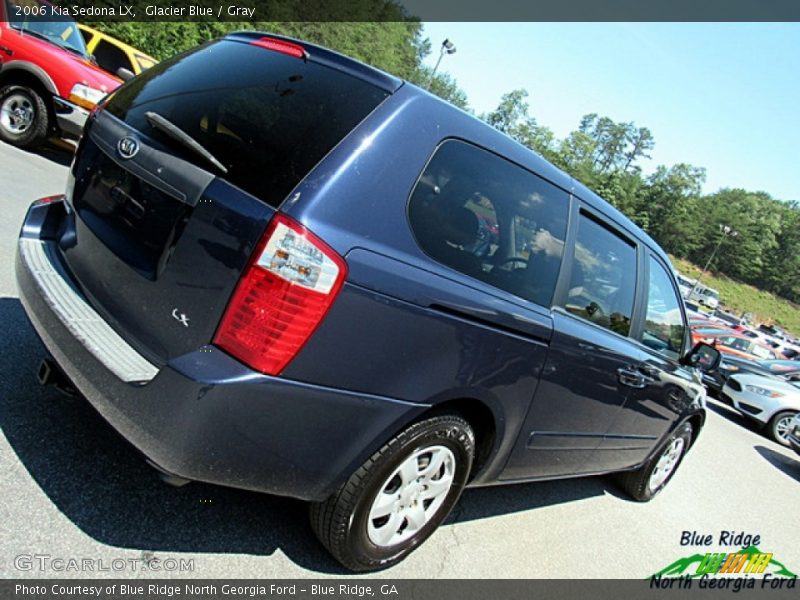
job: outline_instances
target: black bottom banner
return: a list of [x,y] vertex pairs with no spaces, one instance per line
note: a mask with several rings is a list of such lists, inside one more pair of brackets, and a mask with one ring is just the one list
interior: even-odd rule
[[497,580],[336,579],[328,580],[89,580],[0,580],[0,597],[4,600],[85,600],[89,599],[112,600],[345,600],[371,599],[384,600],[468,600],[574,598],[597,600],[632,600],[640,598],[699,598],[745,597],[784,598],[797,597],[796,578],[755,578],[747,576],[725,578],[706,576],[696,579],[681,577],[656,577],[644,580]]

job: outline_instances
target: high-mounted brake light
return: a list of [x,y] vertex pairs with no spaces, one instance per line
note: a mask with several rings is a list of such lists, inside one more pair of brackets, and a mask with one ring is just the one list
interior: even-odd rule
[[296,58],[307,58],[307,52],[301,45],[286,41],[268,37],[263,37],[249,43],[253,45],[292,56]]
[[337,253],[304,227],[280,213],[273,218],[261,240],[229,303],[214,339],[214,344],[256,370],[271,375],[278,375],[297,354],[322,321],[341,288],[347,273],[346,263]]

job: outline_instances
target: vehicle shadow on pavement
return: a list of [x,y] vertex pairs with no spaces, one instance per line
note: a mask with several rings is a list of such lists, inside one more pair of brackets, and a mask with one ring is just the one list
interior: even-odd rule
[[[175,552],[270,555],[279,549],[302,568],[325,573],[348,573],[326,553],[310,531],[306,505],[301,501],[198,483],[179,488],[168,487],[144,461],[142,455],[127,443],[83,398],[70,398],[53,389],[40,387],[34,375],[45,352],[16,298],[0,298],[0,322],[4,326],[6,342],[0,351],[0,426],[20,464],[3,480],[6,493],[31,494],[29,475],[65,517],[90,537],[103,544],[155,554]],[[448,522],[469,521],[613,492],[602,478],[467,490]],[[202,577],[202,560],[198,560],[194,575]],[[53,523],[40,526],[56,529],[66,525]]]
[[33,155],[37,155],[61,166],[70,166],[74,153],[75,147],[72,143],[58,139],[51,139],[42,145],[35,148],[20,148],[19,150]]
[[800,461],[786,456],[780,453],[763,446],[754,446],[755,450],[766,460],[776,468],[800,483]]
[[592,497],[599,497],[607,494],[625,501],[632,501],[628,496],[616,488],[609,477],[582,477],[561,480],[523,483],[466,490],[445,523],[458,523],[531,510],[543,507],[562,504]]
[[[36,380],[36,368],[45,353],[17,298],[0,298],[0,321],[12,339],[0,349],[0,426],[21,464],[14,474],[16,482],[4,481],[16,494],[31,493],[25,471],[64,515],[85,533],[102,544],[156,553],[182,552],[269,555],[279,549],[304,568],[327,572],[344,572],[327,554],[310,532],[306,506],[299,501],[198,483],[176,488],[165,485],[155,471],[145,464],[143,456],[131,446],[82,398],[70,398],[49,387],[41,387]],[[202,577],[202,560],[197,560],[194,575]],[[57,523],[47,527],[65,527]]]
[[707,403],[707,408],[724,417],[728,420],[759,435],[763,435],[763,427],[755,421],[744,416],[739,413],[730,405],[720,400],[712,399],[710,397]]

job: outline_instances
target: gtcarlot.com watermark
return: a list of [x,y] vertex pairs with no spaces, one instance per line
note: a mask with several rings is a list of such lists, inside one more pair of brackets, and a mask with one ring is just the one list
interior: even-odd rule
[[57,556],[46,554],[20,554],[14,557],[14,567],[21,571],[32,572],[139,572],[143,571],[164,572],[193,572],[195,568],[194,559],[149,556],[137,557],[97,558],[91,557]]

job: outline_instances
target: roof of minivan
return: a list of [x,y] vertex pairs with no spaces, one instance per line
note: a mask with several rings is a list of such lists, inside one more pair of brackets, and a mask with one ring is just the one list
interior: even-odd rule
[[631,236],[640,240],[663,259],[668,264],[672,264],[668,256],[658,244],[643,230],[620,211],[576,179],[551,164],[536,152],[514,140],[485,122],[422,88],[348,56],[306,41],[267,32],[242,31],[229,34],[225,38],[249,43],[267,37],[300,45],[307,50],[309,59],[343,70],[356,77],[368,81],[390,93],[396,92],[401,86],[408,87],[410,91],[453,112],[458,118],[467,119],[482,129],[482,137],[493,140],[498,148],[515,148],[511,153],[503,153],[505,158],[547,179],[556,185],[570,192],[591,207],[597,210]]

